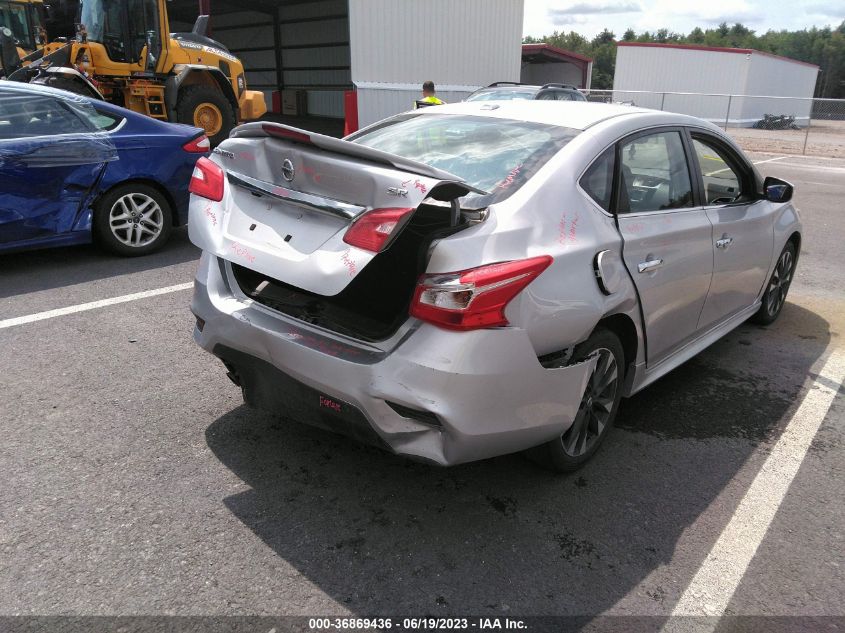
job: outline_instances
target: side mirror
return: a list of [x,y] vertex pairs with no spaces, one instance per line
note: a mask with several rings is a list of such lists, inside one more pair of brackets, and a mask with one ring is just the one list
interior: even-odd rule
[[765,178],[763,185],[764,195],[765,199],[772,202],[789,202],[792,198],[794,189],[790,183],[775,177],[769,176]]

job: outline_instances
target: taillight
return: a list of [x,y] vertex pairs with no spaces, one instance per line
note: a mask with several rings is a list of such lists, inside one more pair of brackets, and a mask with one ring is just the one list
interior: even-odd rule
[[224,173],[221,167],[204,156],[198,159],[193,172],[189,185],[189,191],[194,194],[215,201],[219,201],[223,199],[224,185]]
[[542,273],[553,261],[552,256],[540,256],[524,260],[504,262],[454,273],[428,275],[421,278],[417,286],[410,310],[412,316],[447,329],[467,330],[509,325],[504,313],[507,304],[521,291]]
[[384,208],[370,211],[358,218],[347,231],[343,238],[344,242],[372,252],[378,253],[386,247],[392,236],[396,235],[413,212],[414,208]]
[[210,142],[206,135],[203,134],[190,141],[182,146],[182,150],[193,153],[205,153],[210,151]]

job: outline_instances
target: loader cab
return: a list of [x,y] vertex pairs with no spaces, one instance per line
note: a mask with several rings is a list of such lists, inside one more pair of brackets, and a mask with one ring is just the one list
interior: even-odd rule
[[17,46],[25,53],[30,53],[44,43],[42,39],[43,21],[40,10],[44,9],[39,3],[4,0],[0,0],[0,27],[5,27],[11,31],[11,35]]
[[[88,42],[101,44],[113,68],[118,64],[128,64],[133,71],[159,72],[163,61],[163,47],[167,45],[161,34],[168,32],[166,12],[161,11],[161,0],[81,0],[79,16],[79,35]],[[102,72],[103,60],[94,60],[99,72]]]

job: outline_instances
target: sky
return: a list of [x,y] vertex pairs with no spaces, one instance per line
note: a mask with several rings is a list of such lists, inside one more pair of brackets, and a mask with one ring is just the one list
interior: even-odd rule
[[845,0],[570,0],[524,0],[523,35],[540,36],[550,34],[554,31],[575,31],[590,39],[607,27],[620,39],[629,26],[638,33],[666,28],[672,31],[686,34],[698,25],[703,29],[716,26],[723,21],[729,24],[739,22],[761,34],[769,30],[798,30],[811,27],[838,26],[845,18]]

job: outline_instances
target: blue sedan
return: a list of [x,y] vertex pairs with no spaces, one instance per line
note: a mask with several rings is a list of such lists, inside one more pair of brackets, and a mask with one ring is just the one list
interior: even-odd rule
[[201,129],[156,120],[114,105],[43,86],[1,82],[0,87],[0,252],[94,242],[117,254],[129,256],[148,254],[164,245],[173,227],[186,223],[189,197],[188,186],[197,159],[210,151],[209,142]]

